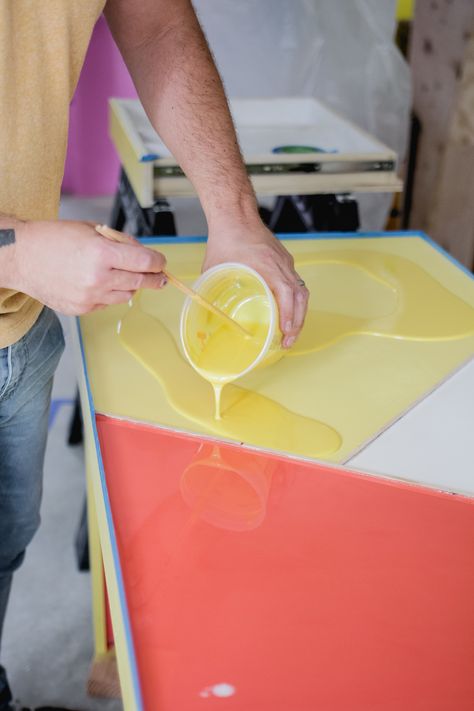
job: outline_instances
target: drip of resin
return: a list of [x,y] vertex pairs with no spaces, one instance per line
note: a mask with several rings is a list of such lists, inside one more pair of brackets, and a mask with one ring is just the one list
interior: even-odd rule
[[209,314],[208,329],[197,332],[194,340],[199,342],[199,350],[193,349],[193,363],[196,371],[210,383],[214,392],[215,411],[214,415],[216,420],[222,420],[221,407],[221,394],[225,385],[235,380],[257,360],[264,346],[268,328],[266,324],[259,322],[245,323],[245,327],[252,336],[244,336],[226,324],[218,324],[216,329],[214,322],[218,319],[213,314]]
[[214,391],[215,413],[215,420],[222,420],[221,396],[224,386],[234,381],[259,362],[267,360],[268,354],[264,352],[271,321],[270,305],[264,293],[259,293],[257,285],[254,293],[237,279],[227,277],[223,277],[221,290],[216,296],[211,292],[205,296],[216,298],[217,305],[247,332],[247,337],[214,314],[195,303],[191,303],[185,314],[182,330],[182,337],[186,353],[191,364],[200,375],[210,383]]
[[[301,456],[314,457],[328,455],[338,450],[341,444],[341,437],[335,429],[317,420],[305,417],[289,410],[282,405],[256,392],[239,387],[221,377],[220,386],[227,382],[222,391],[220,409],[221,419],[215,418],[215,400],[207,382],[187,363],[179,352],[175,341],[169,332],[158,319],[145,313],[136,303],[122,320],[119,337],[121,343],[160,383],[171,406],[186,418],[221,436],[266,448],[297,453]],[[203,363],[208,366],[214,351],[210,350]],[[245,351],[255,339],[249,339],[243,347]]]
[[211,383],[214,393],[215,408],[214,412],[214,416],[216,420],[222,420],[221,411],[221,396],[223,385],[221,384]]

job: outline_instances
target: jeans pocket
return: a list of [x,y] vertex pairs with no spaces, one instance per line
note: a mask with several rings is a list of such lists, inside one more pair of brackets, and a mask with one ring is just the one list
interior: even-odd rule
[[30,331],[25,337],[25,346],[27,350],[29,363],[37,365],[43,364],[50,360],[58,361],[64,349],[64,337],[61,324],[55,312],[45,307],[36,323]]
[[65,341],[63,329],[59,318],[55,312],[52,312],[52,322],[48,334],[53,355],[56,361],[55,367],[59,361],[64,351],[65,347]]
[[0,397],[5,401],[14,395],[19,387],[24,387],[26,381],[31,382],[48,379],[52,377],[64,349],[64,338],[60,321],[54,312],[45,308],[35,324],[26,335],[14,344],[0,352]]
[[0,399],[6,391],[7,390],[12,378],[12,348],[13,347],[10,346],[0,349]]

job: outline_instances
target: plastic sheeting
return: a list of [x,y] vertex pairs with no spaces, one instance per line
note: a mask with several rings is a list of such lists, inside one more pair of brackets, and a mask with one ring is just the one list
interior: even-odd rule
[[[221,72],[229,97],[311,96],[318,98],[395,150],[402,161],[406,153],[411,93],[409,68],[393,41],[395,26],[395,0],[194,0],[194,4]],[[359,195],[358,199],[361,210],[362,227],[366,229],[383,229],[392,197],[385,195]]]

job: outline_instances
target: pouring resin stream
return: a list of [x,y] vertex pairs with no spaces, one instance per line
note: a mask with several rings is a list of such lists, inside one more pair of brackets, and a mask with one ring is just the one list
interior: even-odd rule
[[245,337],[221,319],[189,298],[185,302],[181,317],[181,340],[186,357],[198,373],[212,385],[215,402],[215,419],[221,420],[221,395],[223,387],[256,367],[273,363],[283,355],[280,345],[282,335],[278,327],[278,310],[272,294],[265,282],[254,270],[236,263],[225,263],[211,269],[204,273],[193,286],[196,291],[242,326],[250,335]]

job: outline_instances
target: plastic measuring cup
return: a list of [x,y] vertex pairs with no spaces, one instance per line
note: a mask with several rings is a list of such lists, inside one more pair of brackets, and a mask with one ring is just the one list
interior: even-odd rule
[[193,289],[243,326],[252,335],[247,337],[228,326],[224,320],[213,314],[189,297],[185,301],[181,314],[180,333],[184,353],[193,368],[212,384],[216,394],[217,416],[219,417],[219,395],[223,386],[256,368],[268,365],[278,360],[283,354],[281,343],[282,336],[279,326],[278,308],[271,291],[265,281],[254,269],[237,263],[224,263],[205,271],[193,285]]

